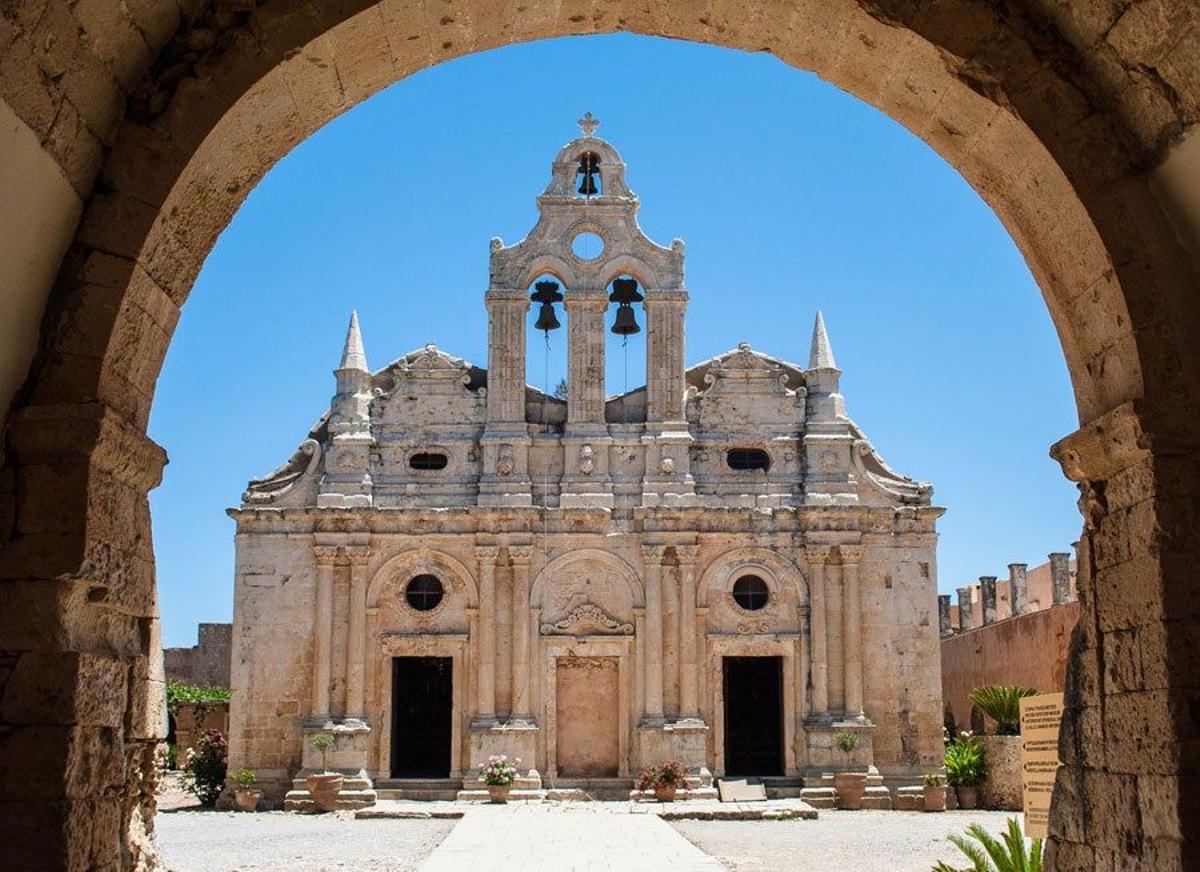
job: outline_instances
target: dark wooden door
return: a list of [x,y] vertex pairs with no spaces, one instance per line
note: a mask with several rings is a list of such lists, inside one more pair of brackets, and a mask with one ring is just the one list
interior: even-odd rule
[[436,657],[395,657],[393,661],[391,775],[397,778],[449,778],[451,756],[453,671],[452,658]]
[[725,774],[760,776],[783,774],[782,709],[782,662],[780,657],[726,657],[723,661],[725,760]]

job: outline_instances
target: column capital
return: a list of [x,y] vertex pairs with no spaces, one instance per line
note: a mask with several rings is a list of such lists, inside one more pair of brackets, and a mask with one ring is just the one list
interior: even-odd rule
[[641,550],[643,561],[647,564],[661,565],[665,552],[667,546],[660,544],[641,544]]
[[834,546],[826,544],[806,544],[804,550],[806,558],[810,564],[823,565],[827,564]]
[[528,544],[523,544],[519,545],[508,545],[507,548],[510,560],[515,565],[527,565],[531,563],[533,552],[533,546]]
[[328,567],[332,567],[336,562],[339,550],[339,546],[319,545],[313,548],[314,559],[319,566]]
[[361,545],[354,546],[346,546],[344,550],[350,563],[354,566],[365,566],[369,561],[371,554],[371,546]]
[[529,292],[524,289],[490,288],[485,292],[485,304],[500,303],[511,303],[520,304],[523,308],[528,309],[530,305]]
[[691,565],[697,561],[700,549],[700,546],[693,544],[675,545],[675,551],[678,562],[682,565],[686,564]]
[[494,565],[496,561],[500,548],[495,545],[475,545],[475,555],[478,560],[486,565]]
[[860,545],[851,545],[841,544],[837,546],[840,553],[843,565],[856,565],[860,563],[862,559],[864,548]]
[[573,309],[596,308],[606,309],[609,304],[608,296],[605,290],[576,290],[572,289],[565,294],[563,305],[568,312]]

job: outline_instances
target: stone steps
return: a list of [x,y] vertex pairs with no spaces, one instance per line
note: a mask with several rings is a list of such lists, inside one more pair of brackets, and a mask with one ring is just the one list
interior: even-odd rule
[[464,784],[461,779],[448,779],[382,779],[375,785],[380,799],[395,800],[438,801],[453,801]]
[[[357,776],[346,776],[336,804],[336,810],[356,810],[372,806],[379,799],[379,795],[368,778]],[[292,789],[285,794],[282,810],[292,812],[316,812],[320,810],[312,799],[307,788],[303,777],[293,778]]]

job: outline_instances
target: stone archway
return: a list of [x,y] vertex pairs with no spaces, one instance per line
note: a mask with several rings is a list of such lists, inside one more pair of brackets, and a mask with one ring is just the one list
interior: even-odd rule
[[[713,0],[700,6],[615,0],[563,4],[539,0],[514,8],[487,0],[452,0],[427,8],[392,0],[238,0],[143,0],[136,4],[66,4],[13,0],[0,14],[0,95],[37,142],[53,159],[84,209],[47,306],[33,367],[8,417],[2,488],[4,615],[0,617],[0,792],[11,837],[0,850],[6,865],[131,866],[145,853],[154,799],[140,783],[159,727],[154,653],[158,646],[147,491],[157,483],[165,456],[144,434],[157,375],[182,305],[205,256],[249,189],[301,138],[378,89],[435,63],[486,48],[543,37],[624,30],[773,53],[788,64],[815,72],[906,125],[958,169],[997,213],[1025,255],[1057,326],[1075,391],[1082,428],[1054,448],[1068,476],[1080,483],[1085,524],[1080,591],[1084,611],[1072,654],[1065,767],[1056,796],[1051,857],[1058,868],[1182,868],[1184,849],[1200,837],[1181,775],[1195,770],[1194,603],[1196,444],[1200,436],[1200,301],[1196,299],[1199,185],[1175,157],[1194,152],[1200,85],[1194,62],[1199,13],[1187,0],[1142,3],[1010,1],[809,0],[753,3]],[[60,185],[43,195],[70,201]]]

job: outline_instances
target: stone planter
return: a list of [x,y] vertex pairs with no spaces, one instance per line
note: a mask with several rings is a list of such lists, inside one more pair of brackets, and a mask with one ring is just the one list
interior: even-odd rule
[[323,773],[309,776],[305,781],[305,785],[314,802],[320,810],[328,812],[336,810],[338,797],[344,783],[344,776],[337,773]]
[[676,785],[665,785],[655,787],[654,791],[656,798],[659,802],[671,802],[675,801],[678,788]]
[[238,810],[245,812],[253,812],[257,810],[258,804],[262,797],[262,791],[258,790],[243,790],[239,789],[235,791],[235,803]]
[[512,784],[489,784],[487,787],[490,802],[500,804],[506,803],[512,788]]
[[955,788],[958,802],[958,808],[968,810],[978,808],[978,788],[975,786],[960,785]]
[[944,812],[946,809],[947,797],[947,788],[943,785],[925,785],[923,789],[924,811],[929,812]]
[[988,775],[979,790],[979,802],[983,808],[1019,811],[1023,806],[1021,759],[1021,736],[992,735],[975,737],[984,750]]
[[866,786],[866,775],[862,773],[846,773],[835,773],[834,780],[838,801],[838,808],[845,810],[861,810],[863,805],[863,798]]

